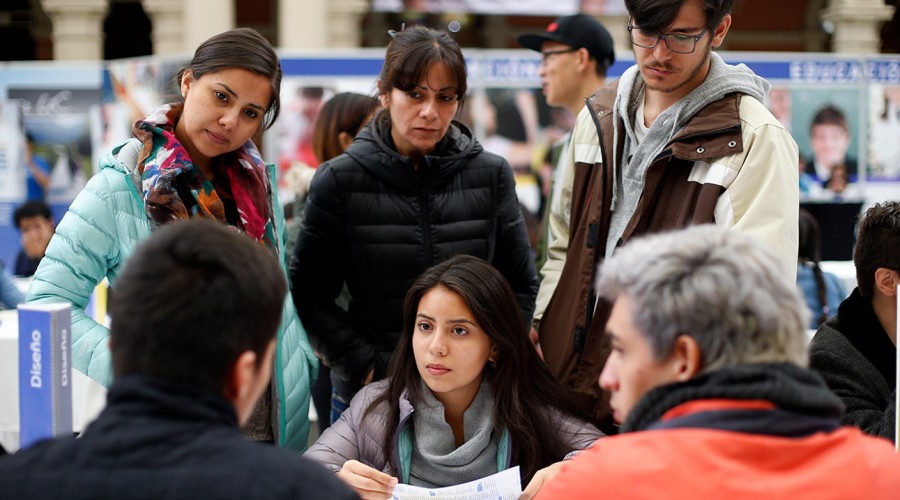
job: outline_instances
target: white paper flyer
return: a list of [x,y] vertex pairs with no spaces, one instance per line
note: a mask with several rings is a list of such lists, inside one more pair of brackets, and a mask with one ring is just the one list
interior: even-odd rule
[[392,500],[516,500],[521,495],[522,491],[519,467],[517,466],[484,478],[458,485],[441,488],[427,488],[412,486],[404,484],[399,484],[394,488]]

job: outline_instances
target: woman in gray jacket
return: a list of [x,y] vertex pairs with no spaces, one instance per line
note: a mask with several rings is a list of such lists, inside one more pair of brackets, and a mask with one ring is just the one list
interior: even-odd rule
[[403,310],[403,333],[389,369],[389,379],[365,386],[353,399],[348,410],[319,439],[306,455],[327,465],[364,498],[389,498],[397,482],[426,487],[443,487],[471,481],[519,465],[523,482],[532,481],[525,493],[533,493],[569,453],[585,448],[603,435],[573,403],[567,391],[555,381],[524,334],[525,328],[513,290],[498,270],[479,258],[461,255],[427,269],[409,289]]

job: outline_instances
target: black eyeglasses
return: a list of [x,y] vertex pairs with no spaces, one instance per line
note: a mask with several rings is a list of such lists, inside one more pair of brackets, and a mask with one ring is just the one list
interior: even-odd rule
[[627,28],[630,34],[633,45],[643,48],[651,49],[656,47],[660,40],[664,40],[666,45],[672,53],[687,54],[694,52],[697,42],[702,39],[709,29],[708,27],[696,35],[683,34],[679,33],[669,34],[649,34],[638,28],[635,28],[632,24],[628,24]]
[[564,49],[552,51],[541,52],[542,56],[542,64],[546,64],[550,56],[567,53],[571,53],[580,50],[580,48],[572,48],[568,49]]

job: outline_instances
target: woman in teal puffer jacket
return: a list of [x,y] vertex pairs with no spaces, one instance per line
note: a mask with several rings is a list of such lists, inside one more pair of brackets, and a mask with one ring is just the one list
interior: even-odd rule
[[[138,242],[147,237],[159,225],[193,217],[213,218],[232,227],[266,247],[284,266],[284,217],[275,191],[273,167],[264,163],[250,137],[273,123],[279,113],[280,63],[270,44],[255,31],[241,27],[215,36],[201,44],[190,64],[177,77],[183,100],[157,109],[133,126],[134,138],[116,146],[100,160],[99,173],[90,180],[61,221],[37,272],[28,295],[28,302],[70,302],[72,306],[73,366],[107,387],[111,381],[108,329],[85,314],[85,308],[96,285],[106,277],[114,291],[116,277]],[[244,432],[250,439],[273,442],[301,451],[306,447],[308,431],[309,386],[318,365],[289,298],[284,306],[271,387],[260,400]],[[179,290],[172,290],[172,300],[177,301]]]

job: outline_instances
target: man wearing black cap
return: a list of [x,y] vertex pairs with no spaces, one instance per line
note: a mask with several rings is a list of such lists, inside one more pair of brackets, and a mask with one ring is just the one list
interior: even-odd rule
[[[584,14],[576,14],[558,18],[548,26],[544,33],[519,35],[518,41],[521,46],[542,53],[542,59],[538,73],[541,79],[542,90],[549,105],[568,109],[576,117],[585,104],[585,99],[604,86],[607,68],[615,61],[614,45],[611,35],[594,17]],[[554,154],[553,189],[550,199],[550,209],[546,216],[547,236],[547,252],[556,252],[555,258],[548,258],[545,262],[546,269],[542,268],[543,280],[556,280],[559,276],[569,238],[569,218],[571,211],[572,184],[574,177],[573,164],[564,162],[572,134],[567,134],[553,145]],[[555,287],[548,283],[540,288],[543,294],[537,297],[534,318],[538,323]]]
[[[568,245],[549,252],[538,297],[551,295],[537,326],[541,349],[548,366],[561,381],[575,391],[586,410],[594,413],[595,423],[608,434],[615,431],[609,408],[609,397],[596,382],[611,349],[604,330],[611,306],[594,294],[597,266],[619,246],[638,235],[706,223],[747,232],[775,251],[790,272],[785,278],[793,280],[796,264],[799,196],[797,143],[763,104],[771,85],[744,66],[727,65],[712,49],[721,45],[731,25],[733,0],[625,0],[636,64],[624,72],[621,78],[592,95],[578,117],[566,161],[574,171]],[[562,262],[549,262],[563,254]]]
[[518,37],[518,43],[524,47],[542,53],[542,60],[538,73],[541,78],[542,89],[549,106],[566,107],[576,116],[584,106],[585,99],[604,85],[607,68],[615,61],[613,41],[607,30],[593,17],[585,14],[576,14],[558,18],[547,27],[545,33],[535,34],[523,34]]

